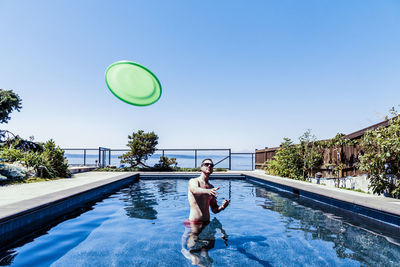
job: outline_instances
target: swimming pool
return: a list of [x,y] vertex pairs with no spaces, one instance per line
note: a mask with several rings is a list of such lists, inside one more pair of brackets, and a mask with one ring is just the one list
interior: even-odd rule
[[187,219],[189,212],[187,200],[187,180],[179,179],[158,179],[156,180],[141,180],[121,190],[93,206],[91,210],[85,212],[76,217],[58,224],[32,241],[1,253],[1,265],[24,266],[192,266],[192,263],[205,266],[306,266],[363,266],[367,265],[394,266],[400,262],[400,240],[398,232],[392,232],[373,228],[361,219],[335,208],[327,206],[268,187],[243,180],[211,180],[212,185],[220,187],[219,202],[224,198],[231,199],[231,204],[225,211],[212,216],[210,224],[205,227],[194,242],[190,238],[190,230],[182,223]]

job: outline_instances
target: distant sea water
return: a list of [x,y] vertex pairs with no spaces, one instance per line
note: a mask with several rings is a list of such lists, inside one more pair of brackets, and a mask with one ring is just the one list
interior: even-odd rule
[[[209,152],[198,151],[196,166],[199,167],[203,159],[207,158],[211,158],[216,166],[216,168],[229,168],[229,158],[225,158],[229,155],[226,151],[221,152],[217,151]],[[163,155],[169,158],[175,158],[178,164],[177,167],[191,168],[195,168],[195,160],[194,151],[189,152],[173,152],[167,153],[166,151]],[[252,163],[252,158],[251,154],[239,155],[232,154],[231,159],[231,170],[252,170],[252,165],[254,168],[254,155],[253,158],[253,166]],[[70,165],[75,166],[84,165],[84,158],[83,151],[66,151],[64,155],[65,155]],[[105,157],[106,161],[106,165],[113,165],[119,167],[125,164],[121,164],[119,157],[125,152],[111,151],[111,157],[107,153]],[[98,151],[87,151],[85,165],[95,165],[99,158]],[[147,165],[152,166],[157,163],[162,155],[162,153],[158,151],[150,157],[146,162]]]

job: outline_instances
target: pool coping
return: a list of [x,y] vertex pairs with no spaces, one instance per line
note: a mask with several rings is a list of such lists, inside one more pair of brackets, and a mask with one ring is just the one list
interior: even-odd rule
[[[64,216],[83,207],[89,203],[93,203],[139,179],[149,179],[170,178],[187,179],[199,176],[199,172],[132,172],[130,173],[116,174],[112,177],[78,186],[9,204],[0,206],[0,246],[6,245],[30,234],[45,226],[60,220]],[[235,172],[212,173],[211,179],[243,179],[273,187],[304,197],[336,207],[392,225],[400,231],[400,200],[340,189],[326,187],[301,181],[268,175],[259,172],[249,171],[235,171]]]
[[53,224],[62,220],[62,217],[70,213],[78,210],[86,205],[102,199],[109,194],[113,193],[121,188],[125,187],[139,178],[139,173],[124,173],[113,177],[51,193],[9,204],[5,206],[0,206],[0,247],[4,247],[14,243],[50,224]]
[[342,189],[325,187],[326,186],[291,179],[252,172],[241,172],[245,175],[247,180],[253,181],[287,191],[291,192],[301,197],[306,197],[315,201],[353,212],[359,215],[368,217],[396,227],[400,232],[400,199],[395,199]]

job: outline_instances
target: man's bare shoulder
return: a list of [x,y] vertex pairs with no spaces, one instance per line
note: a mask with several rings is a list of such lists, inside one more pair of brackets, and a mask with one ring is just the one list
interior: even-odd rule
[[199,177],[195,177],[197,178],[191,178],[189,181],[189,186],[198,186],[199,183],[198,182]]

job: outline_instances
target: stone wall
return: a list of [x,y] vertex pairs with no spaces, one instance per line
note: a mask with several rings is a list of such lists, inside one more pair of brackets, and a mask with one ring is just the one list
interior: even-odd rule
[[[372,194],[372,190],[368,189],[369,184],[369,180],[367,179],[367,175],[363,175],[359,176],[349,176],[344,178],[340,178],[340,187],[342,188],[346,188],[356,190],[361,190],[365,192],[368,192]],[[328,187],[337,187],[337,178],[314,178],[308,178],[308,180],[312,183],[324,185]]]

